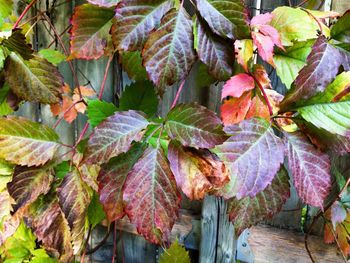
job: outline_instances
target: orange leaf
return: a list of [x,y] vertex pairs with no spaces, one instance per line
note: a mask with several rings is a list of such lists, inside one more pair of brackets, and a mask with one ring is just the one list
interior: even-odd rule
[[246,115],[245,119],[249,119],[255,117],[260,117],[269,120],[270,118],[269,110],[264,100],[258,95],[256,95],[252,100],[251,105]]
[[227,125],[234,124],[238,123],[245,119],[246,115],[248,111],[252,101],[251,100],[252,93],[253,92],[249,91],[244,93],[241,97],[237,98],[231,98],[227,100],[224,101],[222,106],[221,107],[221,117],[223,122],[225,126]]
[[71,91],[70,87],[66,82],[63,87],[62,85],[62,90],[64,94],[69,94]]
[[78,94],[74,94],[73,97],[73,103],[76,103],[75,105],[75,109],[79,112],[83,114],[85,113],[87,107],[86,106],[83,102],[81,102],[77,103],[80,99],[79,95]]
[[[85,86],[80,86],[80,89],[82,96],[86,97],[90,97],[96,95],[96,92],[92,89]],[[75,94],[79,95],[79,91],[78,88],[75,88],[74,90],[74,94]]]
[[50,107],[51,111],[53,115],[53,116],[57,116],[60,115],[61,111],[62,111],[62,107],[60,103],[56,103],[58,104],[51,104]]
[[77,112],[75,108],[71,106],[73,105],[73,103],[72,99],[69,97],[65,96],[63,99],[62,112],[64,112],[64,119],[69,123],[73,122],[76,118],[77,116]]
[[330,244],[334,242],[335,241],[334,237],[330,228],[330,225],[329,224],[325,224],[324,227],[324,242],[328,244]]

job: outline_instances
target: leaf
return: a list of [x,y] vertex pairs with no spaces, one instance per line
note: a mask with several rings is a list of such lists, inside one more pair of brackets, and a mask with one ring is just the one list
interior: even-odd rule
[[116,13],[112,33],[112,37],[114,45],[118,50],[131,51],[142,50],[143,47],[149,35],[154,29],[158,27],[162,18],[173,6],[173,1],[157,0],[153,1],[147,0],[133,0],[129,1],[121,1],[116,8]]
[[108,118],[98,126],[94,130],[88,141],[88,146],[85,161],[91,164],[93,163],[97,164],[106,163],[111,158],[129,150],[132,142],[135,141],[140,141],[143,135],[143,131],[149,123],[139,112],[131,110],[128,111],[118,112]]
[[120,55],[119,60],[123,69],[128,75],[129,78],[136,81],[143,81],[148,79],[146,69],[143,67],[142,62],[141,52],[137,51],[133,51],[135,52],[121,52]]
[[192,103],[194,104],[179,104],[168,113],[165,125],[165,129],[170,138],[178,140],[183,146],[190,146],[196,148],[212,148],[216,145],[223,143],[227,138],[222,129],[221,122],[215,113],[202,106]]
[[[276,28],[280,35],[282,44],[284,46],[292,46],[294,41],[300,42],[305,41],[309,39],[316,39],[318,36],[319,27],[317,22],[306,12],[299,8],[293,8],[285,6],[281,6],[276,8],[272,13],[274,16],[270,24],[272,27]],[[322,28],[324,36],[329,36],[329,29],[323,25]]]
[[0,158],[6,159],[7,161],[21,165],[34,166],[38,166],[44,164],[49,160],[53,158],[59,146],[58,141],[58,136],[51,128],[25,119],[20,117],[9,116],[4,118],[0,118]]
[[142,51],[143,63],[148,73],[149,77],[158,88],[163,88],[167,85],[171,85],[185,78],[186,77],[195,61],[195,55],[192,30],[192,21],[184,7],[180,7],[179,10],[171,9],[162,19],[160,27],[155,31],[151,33]]
[[181,146],[178,142],[172,141],[169,146],[168,155],[168,159],[170,163],[170,167],[175,177],[177,184],[188,198],[192,200],[198,200],[203,199],[206,194],[212,192],[216,189],[220,188],[226,184],[230,179],[227,168],[225,166],[216,155],[205,149],[197,150],[193,148]]
[[341,203],[342,202],[337,201],[335,202],[334,202],[331,208],[331,218],[334,229],[336,225],[336,224],[341,223],[346,219],[347,213],[346,209],[345,209]]
[[250,91],[243,93],[243,95],[238,98],[230,98],[224,101],[220,109],[221,111],[221,116],[223,123],[225,126],[239,123],[245,119],[248,112],[251,106],[252,100],[252,93],[253,92]]
[[16,29],[14,30],[13,30],[11,35],[9,38],[5,39],[2,41],[2,45],[7,48],[10,52],[12,51],[20,55],[23,59],[28,60],[32,58],[33,58],[33,52],[34,52],[31,46],[32,45],[27,44],[25,35],[22,33],[22,29]]
[[274,60],[276,67],[276,71],[283,84],[285,84],[287,89],[289,89],[292,83],[298,75],[298,72],[303,68],[306,63],[307,56],[310,54],[312,45],[314,44],[314,40],[308,40],[310,41],[300,42],[294,43],[293,46],[287,47],[285,51],[279,50],[275,51]]
[[330,165],[330,160],[328,156],[315,148],[307,139],[303,134],[299,132],[288,134],[286,134],[288,145],[288,165],[291,172],[296,190],[301,200],[307,204],[323,209],[323,203],[330,191],[331,186]]
[[289,179],[287,171],[282,167],[273,180],[271,184],[266,187],[263,191],[257,194],[254,198],[250,197],[246,197],[240,200],[233,198],[228,201],[228,212],[230,221],[234,224],[235,233],[238,237],[243,230],[252,226],[263,220],[271,218],[281,210],[283,205],[290,196],[290,190]]
[[71,238],[72,238],[74,254],[76,254],[80,251],[84,238],[85,230],[85,223],[87,214],[87,210],[91,199],[91,189],[85,184],[80,175],[77,169],[73,169],[72,172],[68,173],[64,178],[61,184],[57,190],[58,200],[60,206],[66,218],[71,231]]
[[234,49],[232,45],[226,41],[225,41],[211,32],[211,30],[203,19],[197,18],[194,25],[195,33],[195,47],[199,58],[202,62],[208,66],[209,71],[216,79],[221,80],[227,80],[231,76],[233,72],[234,58]]
[[37,56],[27,61],[24,60],[14,53],[11,53],[6,60],[5,71],[5,78],[12,91],[19,97],[27,101],[34,102],[38,102],[46,104],[51,104],[59,102],[61,96],[60,91],[63,84],[63,78],[57,68],[44,59]]
[[[269,110],[266,103],[262,97],[258,94],[256,94],[252,100],[251,104],[247,113],[245,117],[245,119],[250,119],[255,117],[259,117],[264,119],[268,121],[270,121],[270,115]],[[270,102],[274,110],[275,103],[274,105],[273,101],[269,98],[271,98],[267,92],[266,92]],[[273,110],[274,114],[276,111]],[[272,91],[274,90],[269,90]]]
[[100,6],[105,7],[112,7],[116,5],[121,1],[119,0],[88,0],[89,3]]
[[147,114],[147,116],[151,117],[157,113],[158,107],[158,99],[153,86],[151,82],[147,81],[139,82],[133,83],[127,86],[121,97],[119,102],[119,106],[120,110],[137,110],[142,111]]
[[51,63],[55,65],[57,65],[66,60],[66,56],[61,53],[60,51],[52,49],[43,49],[39,51],[39,54],[45,59]]
[[336,77],[333,82],[332,82],[327,86],[323,92],[315,93],[317,94],[307,100],[300,100],[296,103],[294,104],[298,107],[299,106],[304,106],[325,103],[327,103],[335,101],[344,100],[348,100],[348,97],[345,95],[348,94],[348,87],[350,87],[350,71],[346,71],[336,76]]
[[225,164],[230,171],[231,179],[230,183],[226,185],[221,194],[226,198],[230,198],[235,196],[239,199],[249,196],[254,197],[258,193],[265,189],[271,182],[278,171],[284,159],[284,152],[285,148],[283,140],[276,136],[269,122],[263,119],[256,118],[244,121],[237,125],[226,126],[225,130],[227,134],[232,135],[229,139],[221,145],[217,146],[213,150]]
[[26,218],[26,222],[32,229],[38,239],[38,240],[42,242],[43,246],[46,250],[60,259],[60,262],[71,262],[73,254],[69,227],[67,221],[64,216],[56,199],[49,202],[36,206],[31,209],[29,214]]
[[42,194],[46,194],[50,190],[51,186],[50,186],[53,181],[52,169],[46,167],[32,168],[17,166],[15,169],[12,180],[7,186],[9,193],[16,203],[13,207],[15,213],[20,209],[25,209],[29,205],[35,201]]
[[244,73],[240,73],[232,77],[227,81],[223,87],[221,99],[223,99],[227,97],[228,96],[236,97],[237,98],[241,97],[244,92],[254,89],[255,85],[254,79],[250,76],[249,75]]
[[[13,171],[14,165],[13,165],[10,163],[2,159],[0,159],[0,176],[5,176],[12,175]],[[1,188],[0,191],[2,190]]]
[[135,144],[129,151],[111,159],[108,164],[103,165],[98,178],[99,184],[99,188],[100,200],[109,222],[113,222],[114,221],[122,218],[125,213],[124,209],[125,205],[123,198],[123,188],[129,172],[136,162],[141,156],[143,152],[144,148],[139,144]]
[[325,37],[320,36],[316,41],[309,56],[308,57],[306,66],[302,68],[294,82],[292,87],[281,104],[281,109],[285,110],[285,109],[293,107],[293,103],[294,103],[301,99],[306,100],[310,98],[319,92],[322,92],[326,89],[327,85],[331,83],[338,73],[340,68],[343,67],[345,71],[350,70],[350,55],[343,51],[327,43]]
[[70,42],[71,46],[71,53],[70,58],[91,59],[98,59],[104,54],[104,50],[110,37],[109,35],[109,31],[112,25],[112,18],[114,17],[114,13],[113,9],[87,4],[83,4],[75,8],[71,23],[72,25],[71,32],[71,38]]
[[68,161],[65,161],[59,164],[54,167],[55,175],[57,178],[62,179],[67,175],[70,170],[71,172],[72,167]]
[[101,123],[106,119],[114,114],[118,109],[113,103],[110,103],[103,101],[95,99],[96,100],[88,100],[87,103],[88,103],[87,110],[88,122],[94,127],[98,126]]
[[92,197],[91,202],[89,205],[87,213],[89,223],[92,227],[93,228],[106,218],[106,215],[103,209],[103,207],[99,200],[99,196],[98,193],[94,192]]
[[242,39],[250,37],[250,31],[249,27],[247,23],[248,19],[248,15],[244,5],[243,1],[239,0],[219,1],[221,0],[197,0],[197,7],[202,17],[206,20],[210,27],[213,32],[225,38],[236,39]]
[[167,240],[174,223],[178,216],[178,212],[180,204],[180,195],[177,190],[175,178],[170,169],[169,164],[161,147],[158,144],[156,148],[149,146],[145,151],[129,173],[125,184],[123,197],[126,203],[125,211],[132,223],[136,225],[137,231],[144,236],[146,240],[156,244],[161,244],[162,240]]
[[326,130],[331,133],[336,134],[343,136],[350,137],[350,101],[343,101],[345,102],[328,103],[312,105],[303,107],[298,109],[298,111],[305,120],[311,123],[318,128],[322,128]]
[[339,18],[337,22],[331,27],[331,32],[330,32],[332,39],[334,39],[343,43],[348,47],[347,50],[350,51],[350,10],[347,10],[343,15],[343,16]]
[[184,247],[179,244],[178,240],[176,240],[169,248],[164,251],[160,257],[159,262],[160,263],[190,263],[191,261],[188,253]]
[[0,0],[0,20],[4,20],[6,18],[11,15],[13,7],[13,0]]
[[251,39],[245,39],[241,40],[236,40],[234,44],[236,57],[237,58],[237,62],[243,67],[246,72],[248,71],[248,65],[249,61],[253,58],[253,43]]

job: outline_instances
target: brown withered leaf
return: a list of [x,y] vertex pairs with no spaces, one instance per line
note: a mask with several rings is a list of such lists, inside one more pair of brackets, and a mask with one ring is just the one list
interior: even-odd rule
[[169,146],[168,153],[168,159],[170,163],[170,167],[175,177],[177,184],[189,199],[196,200],[203,199],[206,194],[220,188],[230,180],[228,170],[224,164],[219,159],[216,155],[205,149],[201,149],[197,150],[190,147],[184,147],[176,141],[172,141]]

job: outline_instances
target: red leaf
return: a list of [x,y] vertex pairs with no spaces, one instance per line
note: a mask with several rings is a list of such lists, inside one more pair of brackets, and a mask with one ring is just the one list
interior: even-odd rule
[[293,176],[295,187],[300,198],[307,204],[322,208],[323,210],[323,202],[328,195],[331,187],[330,164],[330,160],[327,154],[322,153],[313,146],[302,133],[298,132],[287,134],[286,135],[288,142],[288,162],[291,173]]
[[227,97],[228,96],[236,97],[237,98],[241,97],[244,92],[254,89],[255,85],[254,80],[252,77],[247,74],[243,73],[241,73],[232,77],[227,81],[223,87],[222,94],[221,98],[223,99]]
[[112,222],[123,217],[125,213],[124,208],[125,204],[123,198],[123,188],[129,172],[141,155],[144,149],[141,145],[135,144],[128,152],[120,155],[110,160],[108,164],[102,166],[101,170],[98,177],[100,201],[106,214],[108,221]]
[[269,121],[270,119],[270,115],[269,110],[265,101],[259,96],[261,95],[256,95],[252,100],[251,105],[245,117],[245,119],[250,119],[254,117],[258,117],[263,118]]
[[221,107],[221,117],[224,125],[226,126],[239,123],[246,118],[246,116],[250,108],[252,99],[251,101],[252,92],[250,91],[244,93],[241,97],[237,98],[229,98],[228,100],[224,100],[224,101]]
[[274,43],[270,36],[266,36],[261,33],[257,32],[252,32],[252,36],[254,44],[257,46],[259,55],[260,55],[262,59],[270,64],[275,67],[273,57]]
[[202,149],[198,150],[188,147],[182,147],[179,143],[172,141],[169,146],[168,157],[171,169],[175,176],[177,184],[188,198],[196,200],[203,199],[206,193],[212,192],[212,191],[221,187],[229,181],[230,179],[227,168],[225,166],[218,158],[218,157],[207,150]]
[[251,27],[258,27],[258,29],[261,25],[265,25],[270,23],[274,16],[272,13],[263,13],[265,14],[260,14],[253,17],[250,23]]
[[123,197],[126,203],[126,212],[132,223],[136,225],[138,232],[144,236],[149,241],[156,244],[161,244],[163,240],[167,240],[177,217],[181,198],[177,190],[175,178],[170,169],[169,164],[162,149],[158,144],[157,148],[149,146],[137,162],[129,173],[125,185]]
[[275,28],[269,25],[263,25],[259,26],[259,31],[266,36],[269,36],[274,44],[278,46],[280,48],[284,50],[284,48],[281,41],[279,33]]
[[285,146],[283,140],[276,136],[269,122],[263,119],[253,119],[243,121],[238,125],[233,125],[225,127],[225,131],[232,136],[221,145],[217,146],[214,151],[230,170],[231,180],[222,190],[222,194],[226,199],[235,196],[239,199],[248,196],[253,197],[258,193],[266,188],[270,184],[280,167],[281,163],[283,163]]

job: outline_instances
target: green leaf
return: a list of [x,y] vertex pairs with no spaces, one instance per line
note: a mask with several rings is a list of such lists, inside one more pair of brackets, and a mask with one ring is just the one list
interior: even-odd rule
[[90,4],[83,4],[75,8],[71,23],[72,23],[71,36],[71,54],[69,58],[94,59],[97,59],[104,54],[104,50],[111,38],[109,32],[112,25],[112,19],[114,16],[114,11],[115,10]]
[[126,87],[125,91],[123,92],[119,104],[120,111],[131,110],[129,109],[143,111],[150,117],[156,114],[158,107],[158,99],[156,94],[152,83],[148,81],[140,82],[133,83]]
[[298,73],[303,67],[306,63],[306,59],[310,52],[311,52],[311,48],[314,42],[315,41],[311,40],[310,41],[294,43],[292,47],[287,47],[285,51],[280,50],[276,51],[274,56],[274,60],[276,67],[276,71],[281,80],[286,86],[288,90],[295,79],[297,77]]
[[0,103],[0,116],[5,116],[10,114],[14,111],[13,110],[9,105],[7,102],[8,101],[2,101],[4,102]]
[[151,1],[147,0],[135,0],[133,1],[121,1],[117,6],[115,19],[113,22],[112,37],[114,46],[119,50],[128,51],[142,50],[143,47],[149,35],[154,29],[158,27],[162,18],[173,6],[173,0],[155,0]]
[[6,56],[5,56],[3,48],[0,46],[0,70],[2,70],[4,66],[4,63]]
[[11,15],[13,7],[13,0],[0,0],[0,21],[4,20],[6,18]]
[[216,0],[197,0],[197,8],[201,15],[206,21],[209,25],[212,31],[217,34],[225,38],[236,39],[241,39],[250,38],[250,30],[248,24],[248,15],[245,8],[243,1],[239,0],[230,0],[226,1]]
[[7,186],[9,193],[14,200],[16,201],[16,205],[13,206],[15,212],[21,208],[25,208],[32,203],[42,194],[46,194],[50,190],[50,186],[53,181],[52,169],[47,167],[31,168],[21,166],[17,166],[14,172],[12,181]]
[[72,168],[69,162],[70,161],[65,161],[59,164],[54,167],[55,175],[57,178],[62,179],[64,178],[69,171],[71,171]]
[[52,49],[43,49],[39,51],[39,54],[45,59],[51,63],[55,65],[57,65],[64,61],[66,58],[67,57],[60,52],[60,51]]
[[73,246],[74,254],[77,254],[81,249],[84,241],[84,237],[86,230],[86,220],[88,207],[91,200],[92,192],[88,185],[83,181],[79,172],[77,169],[73,169],[72,172],[68,173],[64,178],[61,184],[57,190],[59,204],[68,222],[71,231],[71,235]]
[[191,261],[188,253],[184,247],[179,244],[178,240],[176,240],[169,248],[164,251],[160,257],[159,262],[160,263],[190,263]]
[[146,69],[143,67],[142,62],[141,52],[137,51],[133,51],[135,52],[121,52],[120,55],[119,59],[123,69],[128,75],[129,78],[136,81],[141,81],[146,80],[148,79]]
[[46,60],[37,56],[27,61],[22,59],[20,56],[12,52],[7,59],[5,67],[5,77],[7,82],[11,89],[18,97],[31,102],[38,102],[46,104],[51,104],[59,102],[61,97],[61,88],[63,85],[63,78],[56,67],[54,66]]
[[265,219],[271,218],[282,209],[282,206],[290,196],[290,189],[288,173],[283,166],[273,180],[271,184],[266,187],[263,191],[259,193],[254,197],[246,197],[239,200],[235,198],[228,201],[228,212],[230,220],[234,225],[236,235],[239,236],[244,229],[254,225],[261,221]]
[[192,28],[192,21],[190,16],[182,5],[179,10],[171,9],[163,18],[160,26],[156,31],[152,32],[145,44],[142,54],[143,60],[143,64],[146,68],[149,77],[159,89],[159,93],[162,94],[164,88],[184,79],[186,77],[195,61],[196,56],[195,55]]
[[13,171],[14,165],[2,159],[0,159],[0,176],[3,176],[12,175]]
[[38,166],[46,163],[47,161],[52,159],[59,147],[58,136],[52,129],[44,125],[24,119],[24,118],[12,116],[0,118],[0,157],[10,162],[21,165],[34,166]]
[[87,113],[88,118],[88,122],[94,127],[98,126],[98,125],[106,119],[114,114],[118,109],[114,104],[99,100],[95,99],[97,100],[88,100]]
[[[294,42],[300,42],[305,41],[309,39],[316,39],[318,36],[319,27],[318,24],[313,17],[312,17],[306,12],[299,8],[293,8],[285,6],[277,7],[272,13],[274,16],[270,24],[273,27],[277,29],[280,34],[281,39],[283,46],[292,46]],[[322,27],[323,33],[325,36],[329,36],[330,32],[329,28],[324,25]]]
[[336,23],[332,26],[331,31],[331,37],[336,40],[342,42],[340,45],[341,46],[349,51],[350,51],[350,10],[349,10],[344,13],[342,17],[340,17]]
[[89,224],[91,224],[93,228],[106,218],[106,215],[103,209],[103,207],[99,200],[99,194],[95,192],[94,192],[90,203],[88,208],[87,213]]
[[145,148],[142,144],[134,144],[130,150],[126,153],[121,154],[116,157],[112,158],[109,162],[101,167],[101,171],[98,178],[99,184],[99,188],[100,200],[102,204],[108,220],[110,222],[120,219],[125,215],[125,203],[123,199],[123,188],[129,172],[137,161],[141,156]]
[[328,103],[311,105],[296,109],[305,120],[313,124],[318,128],[322,128],[334,134],[350,137],[350,101],[343,101],[345,102]]
[[96,164],[107,163],[111,158],[129,150],[133,141],[140,141],[143,136],[143,130],[147,127],[149,123],[144,117],[142,113],[132,110],[127,111],[120,111],[109,117],[103,122],[95,128],[89,139],[87,151],[85,158],[85,162],[89,164]]
[[178,140],[182,145],[197,148],[212,148],[224,142],[227,138],[222,129],[221,121],[220,120],[215,113],[200,105],[193,103],[191,104],[179,104],[169,112],[166,119],[165,128],[170,138]]

